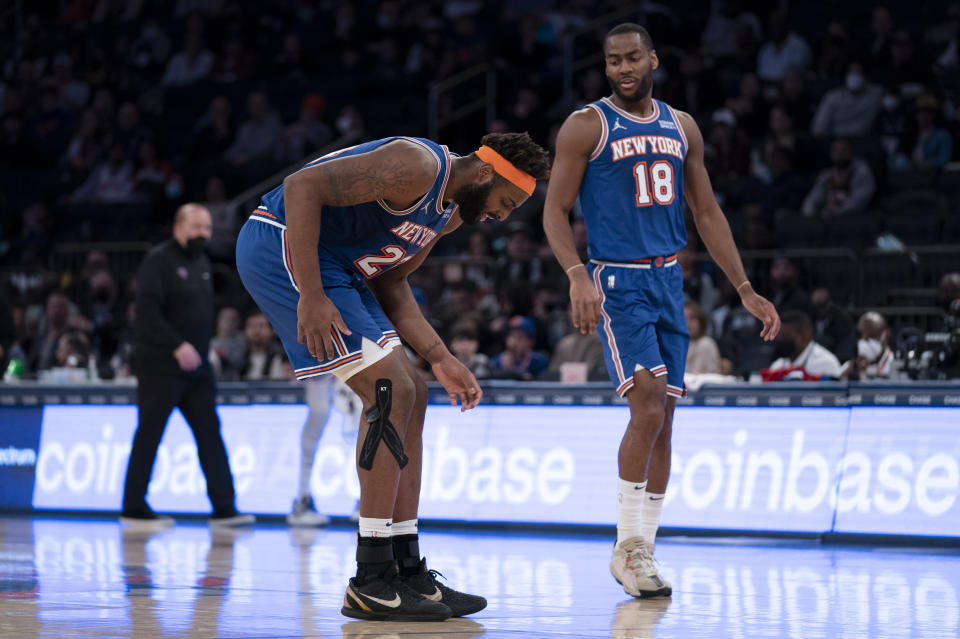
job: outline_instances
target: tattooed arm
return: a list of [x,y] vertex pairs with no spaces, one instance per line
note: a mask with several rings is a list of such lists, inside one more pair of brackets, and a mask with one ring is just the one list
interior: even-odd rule
[[324,205],[348,206],[382,199],[395,208],[403,209],[416,201],[431,188],[438,171],[436,157],[421,146],[401,139],[382,146],[367,153],[330,160],[316,166],[300,170],[284,179],[284,195],[289,247],[296,281],[301,295],[298,307],[298,337],[318,359],[335,357],[331,333],[333,325],[346,334],[350,333],[336,308],[324,294],[317,252],[321,221],[321,210]]

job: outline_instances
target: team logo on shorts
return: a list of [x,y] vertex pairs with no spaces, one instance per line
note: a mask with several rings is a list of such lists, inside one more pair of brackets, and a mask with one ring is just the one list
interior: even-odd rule
[[609,275],[607,279],[607,288],[610,289],[614,289],[615,285],[615,275]]

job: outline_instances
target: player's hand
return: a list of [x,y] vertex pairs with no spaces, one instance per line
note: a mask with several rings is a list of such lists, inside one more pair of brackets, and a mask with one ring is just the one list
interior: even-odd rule
[[174,350],[173,354],[181,370],[188,371],[193,371],[201,366],[202,360],[197,350],[188,342],[183,342],[178,348]]
[[474,375],[458,360],[452,354],[431,365],[435,377],[448,393],[451,405],[456,406],[459,399],[462,412],[473,408],[481,401],[483,393]]
[[775,339],[779,332],[781,324],[779,316],[773,304],[766,299],[755,292],[751,286],[741,295],[741,300],[745,308],[753,315],[763,323],[763,328],[761,332],[761,338],[765,341],[771,341]]
[[297,310],[298,322],[298,342],[306,344],[311,355],[319,360],[336,358],[333,334],[335,328],[345,335],[351,334],[335,305],[325,294],[308,294],[301,292]]
[[570,288],[571,311],[573,326],[585,335],[594,331],[599,322],[600,316],[600,299],[593,282],[584,268],[578,268],[571,271]]

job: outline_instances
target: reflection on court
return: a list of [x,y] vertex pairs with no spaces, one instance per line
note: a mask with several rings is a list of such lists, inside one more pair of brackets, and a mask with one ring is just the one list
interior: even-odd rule
[[352,574],[355,532],[348,528],[304,532],[267,524],[245,532],[213,531],[199,523],[184,523],[156,535],[123,533],[112,520],[0,518],[0,637],[268,637],[381,638],[552,637],[614,637],[622,639],[680,637],[843,637],[847,638],[956,637],[960,634],[960,555],[957,551],[825,546],[803,542],[667,539],[657,547],[664,574],[674,585],[673,599],[637,600],[627,597],[607,573],[611,542],[601,537],[453,532],[425,532],[420,543],[433,568],[440,570],[452,586],[487,596],[489,607],[473,617],[434,624],[389,624],[351,621],[339,615],[346,579]]

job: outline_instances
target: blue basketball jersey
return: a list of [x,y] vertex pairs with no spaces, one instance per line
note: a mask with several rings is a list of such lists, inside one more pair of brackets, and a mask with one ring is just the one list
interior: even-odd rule
[[[429,140],[418,138],[392,137],[368,142],[331,153],[308,163],[302,168],[308,168],[336,158],[365,153],[397,139],[404,139],[422,146],[433,152],[437,162],[437,176],[430,190],[417,202],[405,210],[399,211],[391,209],[387,203],[381,200],[344,207],[323,206],[321,212],[321,229],[319,241],[320,265],[345,267],[368,279],[407,261],[441,232],[455,209],[455,203],[444,208],[441,198],[449,177],[451,162],[448,149]],[[282,184],[262,197],[262,203],[250,217],[285,227],[284,194]]]
[[579,197],[588,233],[588,252],[591,259],[614,262],[629,262],[647,258],[674,254],[686,245],[686,229],[684,221],[684,160],[687,149],[687,142],[677,115],[666,103],[653,99],[654,113],[646,118],[640,118],[619,108],[607,97],[587,105],[599,114],[602,124],[602,135],[589,160],[579,192]]

